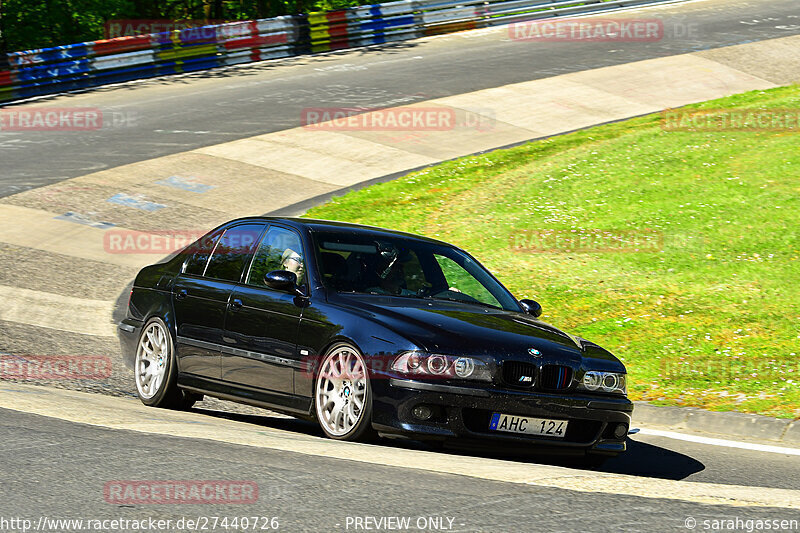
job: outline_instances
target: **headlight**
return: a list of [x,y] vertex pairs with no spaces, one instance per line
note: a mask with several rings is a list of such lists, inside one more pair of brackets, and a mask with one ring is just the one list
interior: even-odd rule
[[392,370],[415,377],[436,377],[446,379],[459,379],[485,381],[492,381],[491,371],[487,363],[473,357],[430,354],[414,351],[400,354],[391,365]]
[[444,356],[440,355],[432,355],[427,358],[427,370],[432,374],[439,375],[443,374],[447,371],[449,364],[447,360]]
[[463,357],[456,359],[453,365],[453,368],[456,375],[461,378],[467,378],[471,376],[474,372],[475,368],[475,362],[470,358]]
[[577,388],[593,392],[597,392],[614,393],[627,395],[626,382],[626,375],[622,373],[594,371],[587,371],[584,375],[583,379]]

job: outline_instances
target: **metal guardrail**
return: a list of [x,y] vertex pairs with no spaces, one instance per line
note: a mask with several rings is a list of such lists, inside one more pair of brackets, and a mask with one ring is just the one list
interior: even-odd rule
[[150,77],[189,72],[268,59],[406,40],[426,36],[544,18],[594,13],[629,7],[675,2],[684,0],[402,0],[393,2],[354,7],[339,10],[199,27],[133,37],[123,37],[36,50],[17,52],[0,57],[0,105],[22,99]]

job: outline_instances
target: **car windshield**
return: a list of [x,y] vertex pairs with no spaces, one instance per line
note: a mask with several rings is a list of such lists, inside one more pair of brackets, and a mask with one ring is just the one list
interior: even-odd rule
[[355,232],[342,232],[324,231],[312,233],[320,268],[320,272],[324,286],[341,293],[354,293],[388,295],[401,297],[446,300],[517,311],[521,309],[512,295],[472,258],[454,247],[390,235]]

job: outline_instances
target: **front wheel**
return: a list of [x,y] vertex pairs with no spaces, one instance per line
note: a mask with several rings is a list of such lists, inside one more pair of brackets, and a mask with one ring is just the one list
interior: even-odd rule
[[198,397],[180,390],[177,385],[177,372],[173,342],[166,325],[160,318],[153,318],[145,324],[139,339],[134,366],[137,395],[144,404],[150,406],[177,409],[188,409],[197,401]]
[[365,360],[358,350],[347,344],[341,344],[333,347],[322,360],[315,382],[314,404],[317,421],[326,435],[330,438],[338,440],[362,441],[375,436],[371,426],[372,404],[372,392]]

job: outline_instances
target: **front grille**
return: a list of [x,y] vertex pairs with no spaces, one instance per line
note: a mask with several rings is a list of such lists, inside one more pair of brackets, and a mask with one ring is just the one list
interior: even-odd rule
[[505,361],[502,366],[503,376],[503,381],[509,386],[521,388],[530,388],[534,386],[536,375],[536,366],[529,363],[514,361]]
[[569,366],[555,365],[545,365],[542,369],[539,383],[539,387],[544,390],[558,391],[567,389],[570,385],[572,381],[572,370]]

